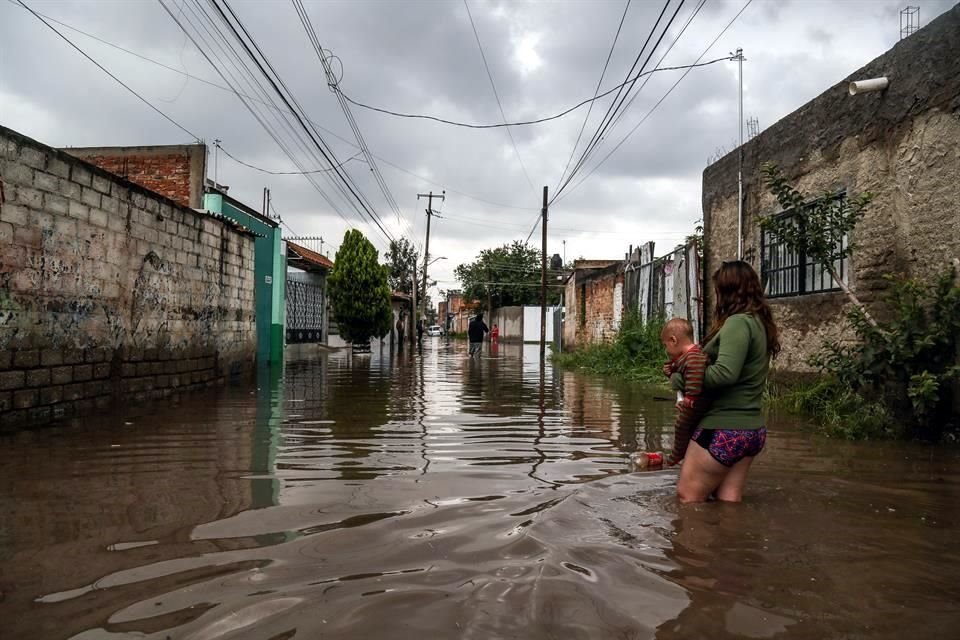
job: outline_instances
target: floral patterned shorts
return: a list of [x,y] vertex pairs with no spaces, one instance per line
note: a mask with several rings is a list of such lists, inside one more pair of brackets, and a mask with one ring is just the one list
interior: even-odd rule
[[731,467],[744,458],[758,455],[764,447],[767,433],[765,428],[747,430],[743,429],[711,429],[697,428],[692,436],[692,440],[708,451],[715,460],[727,467]]

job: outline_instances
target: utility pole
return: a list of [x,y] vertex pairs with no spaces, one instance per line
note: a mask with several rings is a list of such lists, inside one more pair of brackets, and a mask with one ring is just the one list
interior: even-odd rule
[[738,111],[739,144],[738,153],[738,245],[737,254],[738,260],[743,260],[743,142],[743,76],[742,67],[744,59],[742,48],[738,48],[733,59],[738,61],[739,88]]
[[219,189],[218,178],[218,162],[219,154],[221,139],[214,139],[215,147],[215,173],[214,186]]
[[540,342],[540,349],[539,351],[541,366],[545,363],[546,320],[547,280],[547,234],[548,212],[548,187],[544,185],[541,217],[542,235],[541,278]]
[[417,308],[417,292],[418,284],[416,274],[416,266],[415,264],[411,276],[412,280],[411,297],[411,321],[408,332],[409,340],[412,348],[416,344],[415,327]]
[[445,202],[445,189],[441,195],[434,195],[431,190],[428,194],[417,194],[418,201],[423,197],[428,198],[428,206],[426,210],[427,220],[424,262],[423,286],[421,300],[422,310],[420,315],[426,316],[426,309],[427,283],[428,281],[427,272],[429,261],[430,225],[432,216],[436,214],[432,211],[432,199],[439,198]]
[[491,283],[492,282],[490,270],[488,266],[487,273],[487,283],[486,287],[487,297],[487,305],[488,321],[492,321],[492,316],[493,318]]

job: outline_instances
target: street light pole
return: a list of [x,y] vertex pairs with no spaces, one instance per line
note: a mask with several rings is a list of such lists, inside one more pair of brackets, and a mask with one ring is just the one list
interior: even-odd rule
[[744,58],[742,48],[737,48],[735,58],[738,62],[739,89],[738,106],[738,125],[739,135],[738,158],[738,246],[737,252],[738,260],[743,260],[743,122],[743,72],[742,70]]

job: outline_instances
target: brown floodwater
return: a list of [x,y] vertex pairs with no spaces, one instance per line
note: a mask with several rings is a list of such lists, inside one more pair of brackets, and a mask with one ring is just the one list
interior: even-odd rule
[[663,449],[671,438],[672,407],[664,391],[539,368],[536,346],[505,345],[471,362],[462,343],[427,338],[421,355],[352,357],[342,352],[288,365],[282,376],[263,377],[256,388],[231,388],[160,405],[0,439],[0,639],[285,639],[289,638],[440,639],[960,638],[960,453],[955,449],[916,444],[846,443],[815,437],[782,418],[772,417],[767,449],[756,462],[744,504],[681,506],[675,502],[676,471],[629,473],[626,457],[635,449]]

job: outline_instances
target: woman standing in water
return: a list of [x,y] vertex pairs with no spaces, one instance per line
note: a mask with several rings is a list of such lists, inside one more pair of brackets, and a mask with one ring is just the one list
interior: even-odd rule
[[711,403],[694,433],[681,470],[677,491],[681,502],[702,502],[712,495],[721,501],[737,502],[741,500],[751,463],[764,447],[766,436],[761,404],[771,360],[780,352],[778,331],[769,306],[764,296],[760,280],[753,268],[746,261],[723,262],[714,275],[716,299],[715,326],[705,340],[704,350],[713,363],[705,369],[704,391]]

